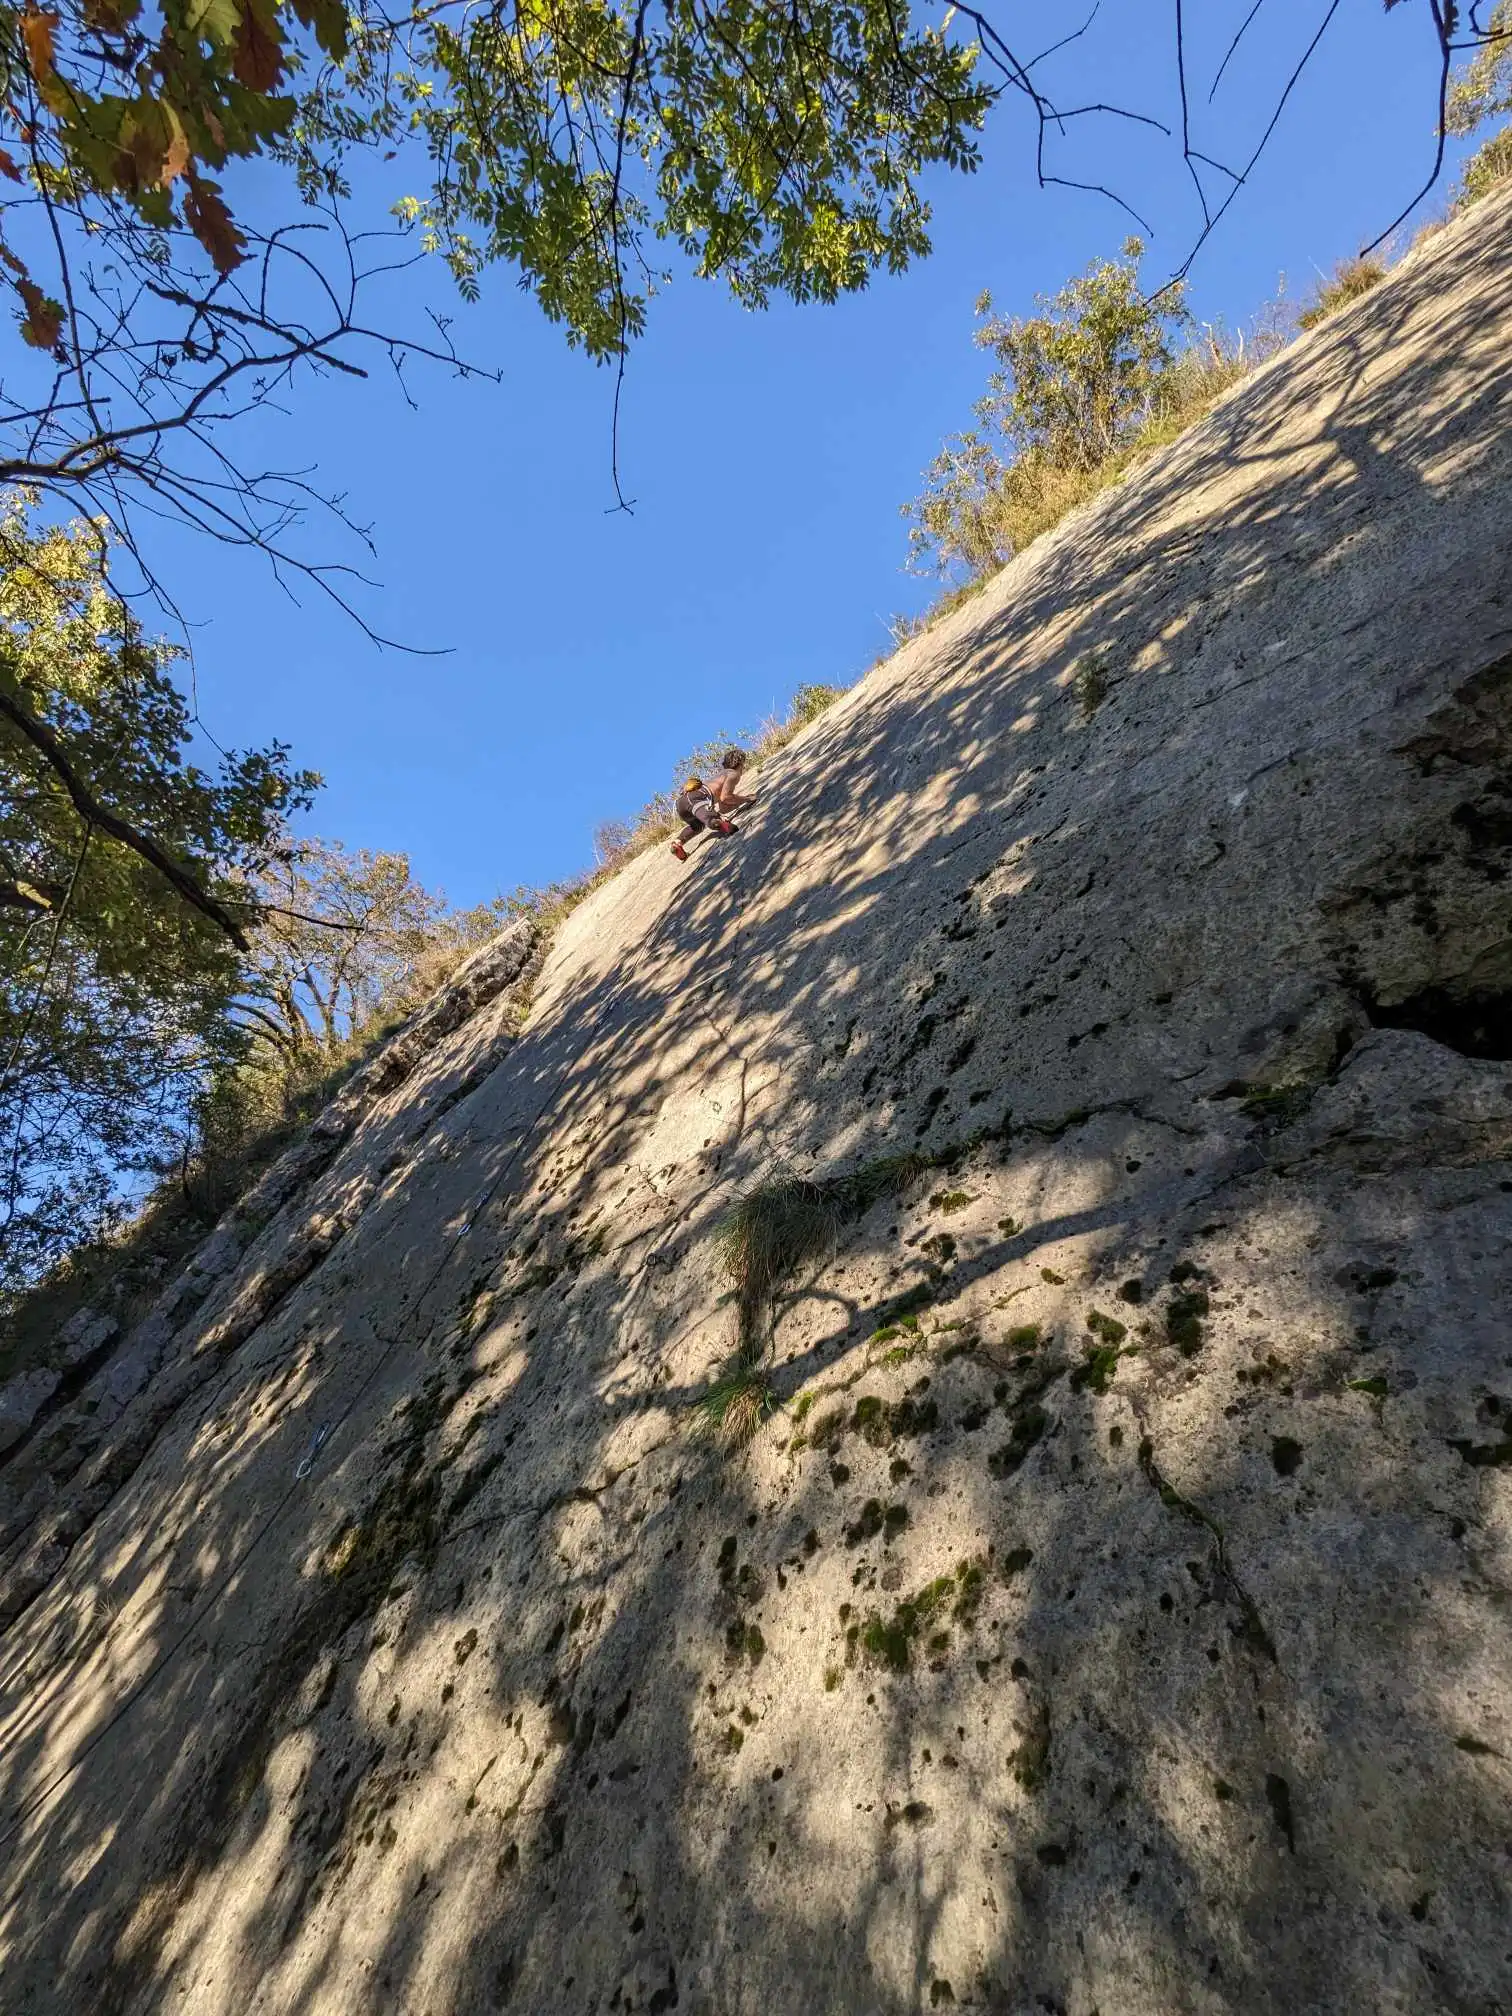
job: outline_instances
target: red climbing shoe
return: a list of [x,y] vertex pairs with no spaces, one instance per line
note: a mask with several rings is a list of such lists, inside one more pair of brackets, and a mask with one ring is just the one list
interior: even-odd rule
[[721,834],[726,836],[738,833],[739,829],[733,822],[727,821],[723,821],[720,826],[719,830]]
[[674,842],[671,847],[671,852],[678,860],[686,862],[688,857],[685,849],[681,842]]

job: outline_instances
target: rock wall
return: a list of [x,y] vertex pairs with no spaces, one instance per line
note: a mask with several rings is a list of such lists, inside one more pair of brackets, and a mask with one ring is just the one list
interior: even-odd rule
[[[551,944],[520,1039],[495,1049],[485,1008],[368,1111],[297,1210],[343,1232],[264,1299],[271,1247],[254,1243],[180,1333],[173,1362],[213,1361],[113,1468],[26,1592],[0,1645],[1,1934],[7,2008],[332,2012],[901,2012],[956,2006],[1058,2016],[1512,2008],[1507,1811],[1512,1782],[1512,887],[1511,206],[1495,198],[1426,243],[1389,282],[1240,387],[1206,422],[1007,568],[989,592],[871,675],[769,767],[738,842],[638,860],[573,914]],[[773,1405],[743,1455],[698,1428],[742,1322],[715,1232],[733,1204],[802,1178],[836,1226],[770,1306]]]
[[[272,1164],[214,1229],[143,1319],[125,1332],[109,1310],[82,1309],[61,1327],[52,1363],[21,1371],[0,1390],[0,1624],[18,1616],[61,1570],[73,1543],[131,1475],[163,1426],[351,1229],[385,1178],[412,1174],[429,1149],[428,1130],[495,1068],[514,1040],[540,953],[538,926],[528,917],[515,921],[466,960],[434,999],[410,1017],[320,1112],[303,1138]],[[360,1131],[359,1146],[324,1183],[338,1153]]]

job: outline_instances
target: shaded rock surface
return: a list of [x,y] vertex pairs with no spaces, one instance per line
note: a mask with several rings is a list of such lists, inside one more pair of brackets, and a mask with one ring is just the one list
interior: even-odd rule
[[[1511,209],[1495,199],[1426,244],[1395,277],[1240,388],[1200,428],[1022,556],[981,598],[869,677],[768,768],[738,844],[634,862],[555,936],[517,1042],[487,1003],[424,1043],[188,1310],[148,1384],[102,1429],[59,1414],[54,1469],[88,1455],[16,1542],[0,1666],[4,1977],[8,2009],[225,2012],[904,2012],[948,2006],[1080,2016],[1512,2009],[1508,1810],[1512,1781],[1512,828]],[[779,1177],[839,1177],[908,1150],[920,1156],[776,1302],[773,1409],[740,1461],[691,1432],[697,1399],[734,1347],[737,1315],[711,1232],[733,1199]],[[1107,695],[1089,712],[1077,667],[1096,650]]]
[[[470,957],[432,1001],[407,1021],[314,1120],[306,1137],[280,1157],[219,1223],[139,1324],[117,1343],[119,1324],[108,1311],[81,1310],[58,1331],[56,1365],[33,1368],[0,1385],[0,1453],[41,1426],[0,1471],[0,1622],[16,1616],[56,1574],[73,1542],[131,1474],[167,1421],[352,1227],[385,1178],[409,1172],[430,1149],[426,1131],[491,1072],[512,1044],[540,946],[534,921],[522,918]],[[362,1129],[352,1156],[334,1168],[339,1149]],[[403,1085],[402,1103],[385,1099]]]

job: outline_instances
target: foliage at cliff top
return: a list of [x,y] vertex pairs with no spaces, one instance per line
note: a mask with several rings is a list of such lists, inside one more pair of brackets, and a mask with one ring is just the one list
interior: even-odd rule
[[947,442],[925,474],[925,490],[903,510],[909,520],[910,565],[917,571],[975,576],[999,566],[1040,530],[1045,499],[1068,489],[1081,494],[1087,477],[1106,468],[1171,401],[1195,329],[1179,284],[1147,298],[1140,285],[1141,240],[1130,238],[1117,259],[1098,259],[1025,319],[997,316],[989,294],[980,297],[975,342],[996,360],[984,394],[974,408],[975,426]]

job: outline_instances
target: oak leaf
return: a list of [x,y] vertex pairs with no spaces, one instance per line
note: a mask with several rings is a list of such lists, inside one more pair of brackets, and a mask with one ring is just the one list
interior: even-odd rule
[[225,275],[235,270],[246,258],[246,241],[234,222],[220,194],[218,186],[189,172],[189,186],[184,198],[183,212],[186,223],[221,274]]
[[117,185],[132,194],[151,189],[166,181],[164,172],[168,143],[166,123],[158,106],[145,103],[128,110],[122,118],[119,134],[119,147],[112,165]]
[[165,106],[170,137],[163,155],[158,184],[164,188],[187,173],[192,158],[189,139],[177,115],[171,106]]
[[20,26],[32,72],[39,86],[44,86],[55,76],[54,31],[58,17],[52,10],[29,8],[21,15]]
[[119,35],[140,12],[140,0],[82,0],[82,12],[85,20],[92,29],[105,34]]
[[234,41],[240,21],[241,11],[236,0],[189,0],[185,10],[185,25],[193,37],[209,41],[219,48],[228,46]]
[[294,12],[303,25],[312,28],[321,47],[333,60],[338,60],[347,53],[349,32],[349,16],[341,0],[293,0]]
[[15,284],[28,312],[19,327],[24,340],[34,348],[50,352],[55,348],[60,338],[64,312],[63,305],[45,295],[42,289],[29,278],[20,278]]
[[238,24],[234,44],[233,71],[237,80],[249,89],[265,94],[274,90],[282,78],[284,67],[283,51],[280,41],[264,22],[255,4],[247,4]]

